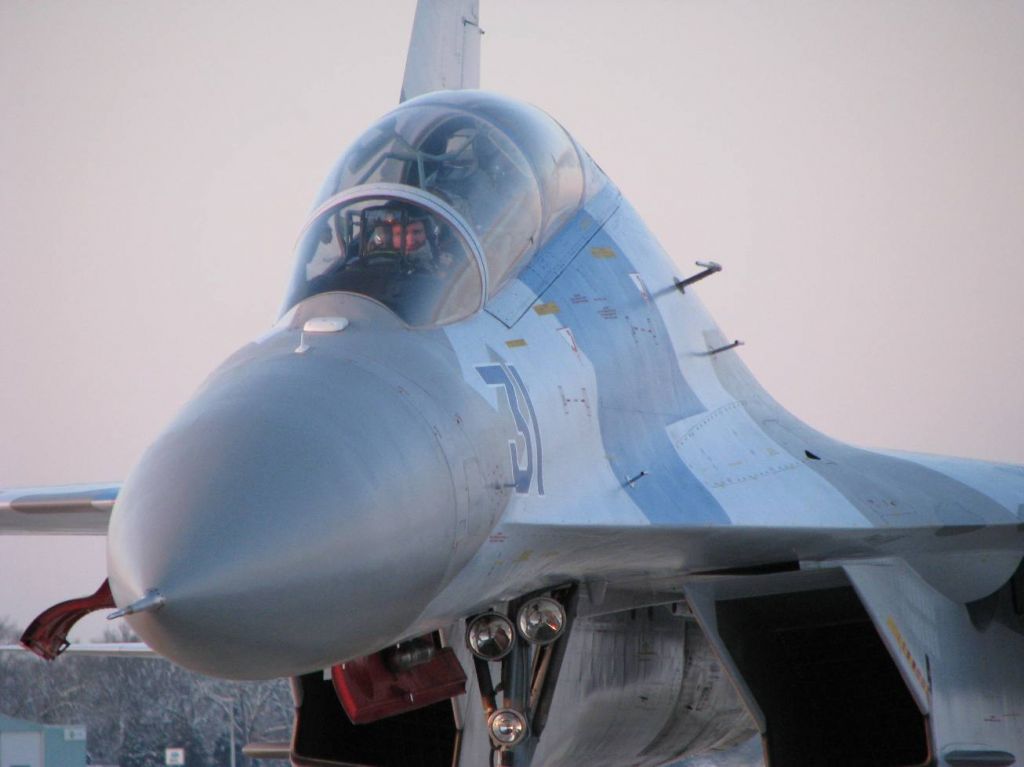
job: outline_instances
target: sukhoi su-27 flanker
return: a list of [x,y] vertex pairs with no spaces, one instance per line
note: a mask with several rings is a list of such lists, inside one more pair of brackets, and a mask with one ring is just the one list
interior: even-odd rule
[[1009,765],[1024,759],[1024,468],[861,449],[828,438],[788,414],[759,386],[698,299],[699,281],[720,268],[709,262],[681,275],[612,181],[552,117],[520,101],[477,89],[480,33],[476,1],[423,1],[417,11],[400,106],[373,123],[335,163],[302,234],[282,315],[272,330],[228,357],[147,451],[122,485],[9,490],[0,497],[0,525],[6,532],[89,532],[108,535],[108,581],[94,595],[50,608],[27,631],[22,642],[46,658],[61,652],[69,624],[89,610],[109,607],[158,654],[203,673],[237,679],[293,678],[297,716],[288,756],[297,764],[416,765],[661,765],[691,756],[723,754],[759,735],[770,767],[817,765]]

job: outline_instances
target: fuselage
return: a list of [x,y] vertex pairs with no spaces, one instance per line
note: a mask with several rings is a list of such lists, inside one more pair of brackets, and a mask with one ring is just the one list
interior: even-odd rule
[[[304,238],[286,310],[276,328],[223,363],[129,476],[112,514],[108,564],[115,600],[122,606],[155,589],[166,599],[162,609],[130,617],[133,628],[156,650],[182,664],[221,677],[262,678],[308,672],[456,622],[497,602],[561,583],[676,589],[688,577],[722,569],[904,554],[941,588],[957,589],[963,578],[929,570],[928,559],[968,540],[992,556],[965,587],[971,593],[1000,585],[1018,564],[1003,533],[1016,527],[1024,502],[1024,469],[865,451],[829,439],[790,416],[757,385],[697,297],[699,286],[676,290],[677,268],[616,188],[557,124],[531,108],[477,91],[417,98],[374,125],[332,172]],[[416,220],[428,223],[433,251],[413,250],[408,233]]]

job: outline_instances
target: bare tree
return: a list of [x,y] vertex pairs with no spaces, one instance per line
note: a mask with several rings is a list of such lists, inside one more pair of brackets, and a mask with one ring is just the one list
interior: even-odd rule
[[[128,767],[150,767],[163,764],[166,747],[185,747],[187,767],[229,767],[231,759],[230,738],[233,723],[237,767],[252,767],[251,761],[240,753],[244,744],[255,739],[287,739],[293,713],[290,691],[285,680],[254,683],[236,683],[208,678],[185,670],[161,659],[102,657],[63,657],[50,664],[28,655],[0,654],[0,712],[10,716],[49,723],[86,724],[88,750],[93,762]],[[15,642],[19,633],[10,621],[0,619],[0,642]],[[107,631],[102,641],[136,641],[124,627],[119,632]]]

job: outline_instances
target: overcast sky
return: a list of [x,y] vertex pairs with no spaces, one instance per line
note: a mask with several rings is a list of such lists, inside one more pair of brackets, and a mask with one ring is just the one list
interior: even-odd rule
[[[800,417],[832,435],[858,444],[1024,462],[1024,2],[905,0],[901,2],[482,2],[482,85],[540,105],[574,133],[643,215],[684,275],[696,260],[718,260],[726,269],[698,291],[727,334],[747,342],[740,353],[769,391]],[[0,0],[0,486],[118,480],[214,365],[274,321],[290,270],[292,245],[329,165],[369,122],[396,104],[413,12],[413,2],[126,2]],[[0,611],[23,623],[50,603],[92,591],[105,577],[102,539],[0,539]],[[92,619],[81,634],[94,635],[103,623]]]

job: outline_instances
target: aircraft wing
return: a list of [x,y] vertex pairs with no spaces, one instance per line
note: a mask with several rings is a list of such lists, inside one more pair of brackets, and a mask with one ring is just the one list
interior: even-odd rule
[[[70,643],[62,652],[71,655],[107,657],[157,658],[161,657],[144,643],[140,642],[121,642],[117,643],[97,642]],[[0,652],[27,653],[32,652],[21,645],[12,645],[0,645]]]
[[434,0],[418,2],[407,58],[400,100],[404,101],[437,90],[479,88],[480,51],[479,0]]
[[110,513],[120,488],[120,483],[97,484],[20,488],[0,490],[0,535],[11,534],[81,534],[102,535],[106,534]]

